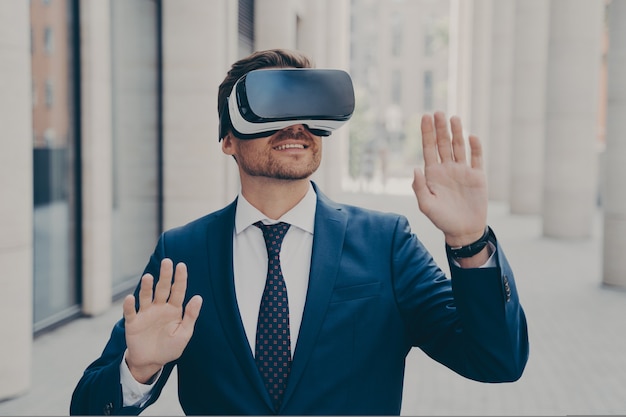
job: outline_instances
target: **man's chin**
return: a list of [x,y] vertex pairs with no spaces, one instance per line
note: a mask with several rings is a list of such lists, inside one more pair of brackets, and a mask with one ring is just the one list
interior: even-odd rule
[[304,173],[300,172],[282,172],[278,173],[273,173],[265,177],[278,180],[289,181],[294,181],[305,180],[309,178],[314,172],[308,172]]

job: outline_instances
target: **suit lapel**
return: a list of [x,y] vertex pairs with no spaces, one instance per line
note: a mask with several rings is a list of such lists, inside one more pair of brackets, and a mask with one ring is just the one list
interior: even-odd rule
[[334,203],[321,193],[314,184],[318,198],[315,219],[315,224],[309,282],[305,307],[291,370],[283,403],[286,404],[298,383],[314,348],[331,296],[339,266],[347,223],[347,215]]
[[208,263],[214,303],[225,334],[233,351],[250,383],[255,386],[269,407],[272,408],[272,402],[259,373],[245,333],[238,306],[234,287],[233,256],[233,237],[236,201],[217,214],[208,228],[207,243],[209,252]]

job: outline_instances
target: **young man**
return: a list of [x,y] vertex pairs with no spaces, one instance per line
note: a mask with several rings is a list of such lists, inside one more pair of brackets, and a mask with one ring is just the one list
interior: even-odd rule
[[[219,89],[220,138],[223,152],[233,157],[239,169],[241,189],[237,199],[227,207],[162,235],[134,295],[124,300],[124,318],[117,323],[101,357],[87,368],[72,397],[71,414],[137,414],[157,399],[173,367],[177,365],[180,403],[186,414],[400,414],[405,358],[414,346],[461,375],[482,382],[508,382],[520,378],[528,357],[527,328],[512,272],[492,230],[487,225],[487,192],[479,138],[470,135],[467,151],[459,118],[450,118],[451,137],[444,114],[424,115],[422,125],[425,170],[415,170],[413,187],[421,210],[444,234],[452,277],[448,280],[410,229],[405,217],[339,204],[329,200],[309,178],[320,165],[323,139],[345,115],[340,106],[348,102],[341,97],[323,100],[347,84],[339,73],[288,69],[312,67],[308,59],[297,52],[282,50],[260,51],[235,63]],[[275,119],[245,119],[259,102]],[[312,116],[317,98],[330,108],[323,122]],[[297,76],[284,91],[273,83],[277,76]],[[293,102],[296,91],[306,91],[309,96]],[[322,86],[326,81],[337,83],[329,90]]]

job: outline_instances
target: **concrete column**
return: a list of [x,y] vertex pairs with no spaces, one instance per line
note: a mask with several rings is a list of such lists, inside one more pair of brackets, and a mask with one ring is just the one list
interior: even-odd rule
[[255,50],[261,50],[279,48],[296,49],[297,45],[297,18],[296,11],[298,4],[293,0],[255,0],[254,19]]
[[328,8],[334,6],[325,0],[306,0],[301,2],[296,10],[298,23],[296,29],[296,48],[303,53],[312,58],[318,68],[324,68],[328,67],[326,60],[329,52],[327,49],[327,37],[325,31],[320,31],[320,25],[325,28],[327,24],[326,19],[328,12]]
[[472,73],[471,69],[472,61],[473,42],[472,41],[474,0],[450,0],[449,49],[448,104],[447,114],[452,115],[458,115],[462,120],[466,131],[469,126],[471,114],[471,81]]
[[[350,8],[349,0],[307,0],[302,6],[299,18],[298,37],[298,49],[312,57],[316,64],[316,68],[331,68],[349,70],[349,30]],[[347,174],[347,158],[349,142],[349,126],[345,125],[340,129],[336,131],[329,137],[323,139],[323,154],[322,163],[319,170],[314,174],[313,178],[330,198],[336,198],[342,191],[342,177]]]
[[490,61],[491,65],[491,80],[489,116],[489,149],[487,171],[489,186],[489,199],[499,201],[508,201],[510,178],[510,160],[512,85],[515,12],[515,0],[498,0],[493,2],[492,28],[492,45]]
[[237,59],[237,2],[229,0],[163,0],[163,118],[164,229],[178,226],[223,206],[234,198],[238,189],[238,183],[235,179],[235,162],[222,153],[218,137],[217,96],[218,88],[231,64]]
[[[297,2],[293,0],[256,0],[255,5],[255,46],[256,50],[275,48],[297,49],[311,57],[317,68],[338,68],[348,70],[349,64],[349,27],[350,7],[349,0],[304,0]],[[337,196],[341,191],[341,183],[343,163],[347,154],[348,136],[348,127],[346,126],[324,139],[322,164],[313,178],[329,196]]]
[[626,72],[626,29],[623,24],[626,18],[626,2],[619,0],[613,0],[609,7],[609,47],[607,56],[608,64],[608,96],[605,164],[606,174],[606,182],[604,206],[603,277],[604,284],[626,287],[626,258],[624,254],[626,247],[626,194],[624,190],[624,179],[626,179],[626,165],[623,161],[626,157],[626,143],[624,136],[626,129],[626,81],[623,76]]
[[[150,0],[111,0],[111,23],[114,29],[111,33],[112,96],[113,184],[113,213],[112,238],[114,243],[112,258],[113,280],[113,293],[125,292],[130,284],[134,288],[146,262],[154,247],[159,231],[158,208],[158,137],[158,104],[157,77],[158,73],[157,56],[157,4]],[[123,281],[131,276],[135,278],[129,281]]]
[[592,219],[597,193],[597,134],[596,127],[601,56],[601,41],[604,4],[600,1],[576,0],[550,0],[550,13],[546,111],[546,135],[543,201],[543,232],[545,236],[564,238],[582,238],[591,235]]
[[[316,31],[325,37],[327,67],[342,69],[349,71],[350,61],[350,0],[326,0],[327,4],[326,26],[324,31]],[[348,175],[349,128],[347,124],[331,135],[325,143],[323,161],[320,172],[324,175],[323,184],[325,192],[332,198],[338,198],[342,191],[342,177]],[[317,0],[307,0],[312,3]]]
[[83,278],[82,283],[83,313],[93,315],[103,312],[111,305],[112,289],[112,244],[111,240],[112,224],[112,140],[111,117],[111,50],[110,4],[109,0],[95,1],[82,1],[80,5],[81,51],[81,108],[82,184]]
[[511,171],[509,199],[511,214],[540,214],[542,206],[543,186],[543,170],[545,126],[545,99],[548,40],[549,3],[544,0],[523,0],[516,2],[515,13],[514,54],[513,63],[511,143],[510,169]]
[[32,106],[29,3],[21,0],[0,0],[0,124],[2,131],[0,158],[0,191],[1,195],[0,216],[0,270],[7,272],[0,276],[0,286],[4,295],[0,304],[0,335],[0,400],[10,398],[22,393],[30,387],[32,358],[33,264],[33,181]]
[[471,13],[472,15],[470,32],[471,36],[467,43],[471,44],[471,60],[469,64],[471,73],[469,99],[470,104],[468,113],[463,121],[466,130],[480,137],[483,147],[485,165],[489,166],[490,140],[490,132],[489,125],[491,104],[491,92],[492,86],[491,79],[492,69],[491,62],[493,9],[493,0],[473,0]]

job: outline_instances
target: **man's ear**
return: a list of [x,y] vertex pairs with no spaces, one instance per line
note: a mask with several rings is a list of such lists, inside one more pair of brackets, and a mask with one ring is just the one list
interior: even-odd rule
[[227,155],[231,155],[236,162],[237,160],[235,154],[235,143],[234,145],[235,140],[233,138],[232,133],[229,132],[223,139],[221,142],[222,144],[222,151]]
[[235,152],[234,145],[232,135],[230,132],[222,139],[221,143],[222,145],[222,150],[225,154],[230,155],[234,155],[234,150]]

